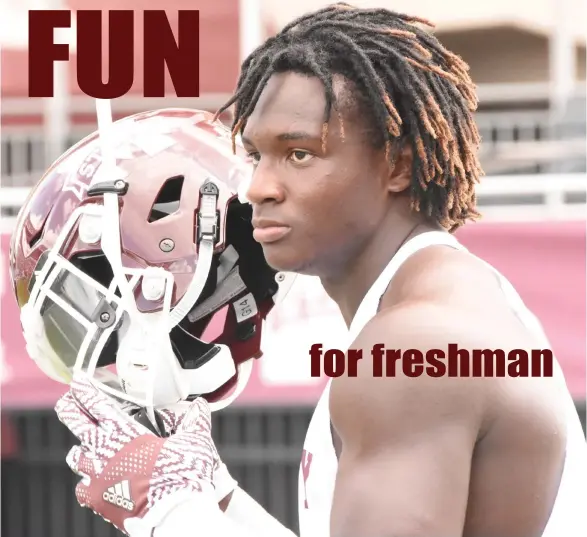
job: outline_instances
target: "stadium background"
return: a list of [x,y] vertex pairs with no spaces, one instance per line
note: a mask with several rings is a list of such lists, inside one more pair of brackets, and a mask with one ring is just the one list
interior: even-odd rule
[[[457,234],[466,246],[504,272],[542,321],[558,356],[585,424],[586,375],[585,252],[586,157],[585,90],[585,3],[580,0],[494,0],[485,4],[455,0],[355,1],[358,5],[406,11],[435,21],[440,40],[469,63],[481,100],[477,118],[483,138],[481,157],[487,176],[478,190],[484,221],[468,226]],[[2,211],[0,248],[2,424],[2,536],[7,537],[97,537],[118,535],[112,528],[76,504],[73,494],[76,480],[63,461],[73,439],[55,417],[51,407],[65,388],[45,378],[26,355],[16,308],[5,269],[8,242],[14,218],[29,189],[53,158],[95,128],[94,101],[80,93],[76,83],[75,50],[69,64],[57,63],[55,99],[27,99],[27,9],[165,9],[172,24],[178,9],[201,9],[200,99],[177,99],[169,82],[165,99],[140,99],[141,17],[136,17],[136,83],[130,94],[113,102],[115,117],[160,107],[177,106],[215,110],[229,95],[235,84],[240,60],[258,43],[296,16],[327,2],[312,0],[220,0],[116,1],[78,0],[1,0],[1,137]],[[338,345],[345,329],[334,307],[313,278],[300,279],[283,309],[272,314],[266,326],[265,357],[256,365],[254,377],[239,403],[215,416],[214,433],[222,455],[241,485],[290,528],[297,530],[297,473],[305,429],[325,379],[308,379],[308,350],[311,343],[321,341],[326,347]],[[58,31],[59,39],[71,39],[72,33]]]

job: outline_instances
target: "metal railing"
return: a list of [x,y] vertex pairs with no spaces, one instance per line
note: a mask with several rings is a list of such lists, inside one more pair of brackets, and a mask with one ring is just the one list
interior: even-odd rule
[[587,129],[584,114],[568,118],[564,122],[553,124],[548,111],[514,111],[504,112],[478,113],[477,123],[482,139],[480,158],[486,173],[492,175],[496,174],[566,172],[585,172],[587,155],[586,146]]
[[[584,219],[587,215],[587,174],[583,173],[573,174],[540,174],[485,177],[477,187],[479,208],[485,219],[502,221],[558,219]],[[4,187],[0,195],[0,206],[2,218],[2,232],[10,232],[14,226],[15,216],[31,190],[27,187],[11,188]]]
[[539,174],[485,177],[477,187],[478,203],[479,209],[485,220],[514,221],[573,219],[583,219],[587,217],[587,174],[583,173],[573,174]]
[[[563,172],[585,172],[587,127],[583,115],[556,125],[552,124],[547,111],[527,111],[499,112],[481,112],[477,114],[477,122],[483,141],[480,152],[480,159],[487,175],[523,173],[530,174],[554,171]],[[45,162],[45,143],[46,135],[41,126],[3,126],[1,144],[1,173],[3,186],[25,187],[34,185],[49,163]],[[69,147],[87,135],[96,127],[92,124],[73,126],[65,146]],[[117,107],[124,111],[123,105],[119,103]]]

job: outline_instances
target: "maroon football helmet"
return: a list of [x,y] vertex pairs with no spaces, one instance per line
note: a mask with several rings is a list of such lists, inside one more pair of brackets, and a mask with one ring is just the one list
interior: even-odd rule
[[288,282],[288,275],[278,274],[266,264],[261,246],[252,239],[251,207],[238,192],[249,180],[253,169],[242,146],[234,154],[229,131],[208,112],[183,109],[166,109],[133,115],[113,123],[107,138],[114,158],[110,166],[102,156],[106,147],[96,131],[60,156],[32,190],[20,212],[10,246],[10,271],[29,354],[47,375],[66,384],[77,369],[93,375],[112,394],[142,406],[159,407],[204,394],[215,411],[229,404],[243,390],[255,358],[260,356],[262,322],[275,303],[280,281]]

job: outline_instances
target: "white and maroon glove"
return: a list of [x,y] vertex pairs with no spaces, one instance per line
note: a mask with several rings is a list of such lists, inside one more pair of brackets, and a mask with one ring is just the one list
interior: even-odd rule
[[57,403],[56,410],[59,419],[82,443],[72,448],[67,458],[68,465],[83,479],[76,487],[76,496],[81,506],[89,508],[122,531],[134,537],[151,536],[154,530],[173,509],[185,502],[200,502],[203,509],[218,508],[214,483],[215,468],[223,482],[223,498],[230,490],[226,492],[227,484],[231,479],[221,462],[211,436],[210,410],[205,400],[198,399],[188,405],[183,405],[179,411],[161,411],[160,415],[167,433],[172,432],[168,437],[158,437],[130,416],[117,401],[95,387],[87,377],[77,375],[71,384],[70,389]]
[[[227,467],[222,461],[215,450],[216,457],[213,469],[213,483],[216,501],[220,503],[224,499],[237,488],[238,482],[231,475]],[[189,402],[181,402],[169,407],[156,411],[158,416],[161,418],[161,422],[165,435],[168,436],[176,433],[177,429],[182,422],[187,412],[193,404]],[[206,407],[208,413],[210,412],[206,401],[201,400]]]

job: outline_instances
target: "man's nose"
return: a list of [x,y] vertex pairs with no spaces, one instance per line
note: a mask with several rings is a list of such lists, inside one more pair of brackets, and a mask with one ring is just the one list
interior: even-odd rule
[[260,162],[255,169],[252,175],[246,194],[247,199],[253,204],[263,204],[269,202],[281,203],[284,199],[285,191],[276,171],[270,166]]

